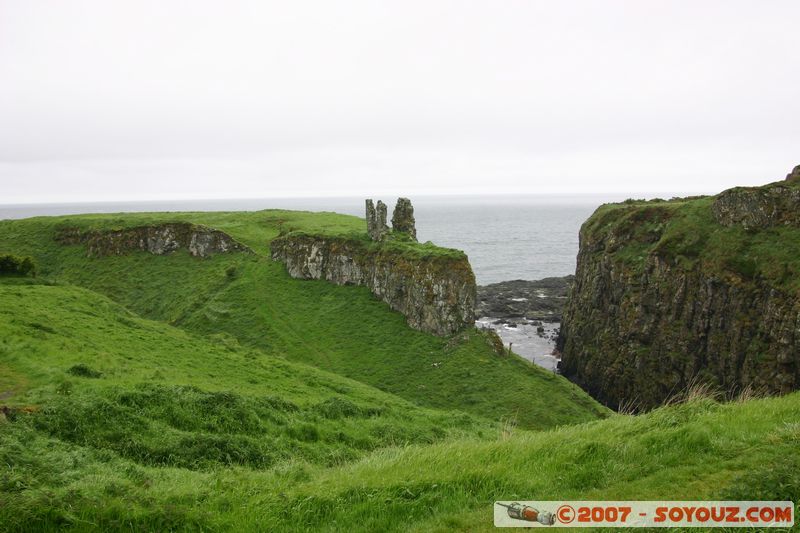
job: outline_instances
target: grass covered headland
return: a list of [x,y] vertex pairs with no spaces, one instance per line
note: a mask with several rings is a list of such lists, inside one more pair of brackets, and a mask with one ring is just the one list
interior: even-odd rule
[[[217,530],[240,531],[489,531],[494,499],[701,499],[800,499],[800,394],[722,404],[701,397],[640,416],[613,415],[574,385],[519,358],[498,353],[492,336],[470,328],[443,338],[409,328],[403,317],[361,287],[290,278],[283,265],[270,259],[270,242],[282,233],[360,237],[364,220],[330,213],[265,211],[250,213],[173,213],[48,217],[0,222],[0,253],[33,258],[37,277],[0,276],[0,531]],[[225,233],[246,251],[205,233],[180,237],[182,247],[157,255],[172,242],[162,234],[126,253],[88,254],[86,242],[64,242],[64,233],[117,231],[166,224],[187,223]],[[434,246],[392,243],[402,253],[438,253]],[[214,253],[192,255],[190,244]]]

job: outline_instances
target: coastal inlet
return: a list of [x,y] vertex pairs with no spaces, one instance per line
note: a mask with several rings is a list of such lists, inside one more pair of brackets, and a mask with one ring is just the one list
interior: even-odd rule
[[476,316],[480,317],[476,322],[476,327],[495,330],[507,348],[511,345],[512,350],[524,358],[548,370],[556,371],[560,357],[555,348],[555,344],[568,291],[575,277],[571,275],[564,277],[555,277],[532,281],[519,280],[507,281],[478,287]]

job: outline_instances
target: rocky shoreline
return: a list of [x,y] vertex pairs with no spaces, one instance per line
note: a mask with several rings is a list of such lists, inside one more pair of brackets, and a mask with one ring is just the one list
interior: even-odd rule
[[557,370],[560,355],[556,349],[556,341],[559,334],[561,319],[568,292],[574,280],[574,276],[554,277],[539,280],[513,280],[477,287],[476,325],[481,328],[489,328],[495,331],[506,345],[511,347],[514,352],[536,364],[553,371]]
[[476,315],[480,317],[492,317],[509,322],[518,322],[529,323],[534,321],[549,322],[561,322],[564,307],[569,289],[574,282],[575,276],[570,275],[562,277],[552,277],[534,281],[522,280],[506,281],[477,287],[477,296]]

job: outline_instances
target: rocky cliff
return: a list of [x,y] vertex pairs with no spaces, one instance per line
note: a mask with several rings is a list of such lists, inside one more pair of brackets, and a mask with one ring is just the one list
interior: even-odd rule
[[283,262],[292,277],[306,279],[322,279],[341,285],[349,284],[366,286],[379,298],[404,315],[411,327],[441,336],[450,334],[473,324],[476,293],[475,278],[466,256],[462,252],[413,243],[376,242],[355,237],[320,236],[301,234],[288,234],[271,241],[271,251],[273,259]]
[[163,255],[179,249],[186,249],[192,256],[205,258],[218,253],[243,252],[252,253],[248,247],[236,241],[224,232],[196,224],[177,222],[133,227],[115,230],[93,230],[85,231],[75,227],[61,228],[56,235],[56,240],[62,244],[85,244],[87,248],[87,256],[92,257],[122,255],[136,251],[144,251],[157,255]]
[[654,407],[693,383],[706,383],[730,394],[749,387],[769,393],[780,393],[800,388],[800,229],[798,218],[800,183],[790,180],[754,188],[736,188],[712,197],[604,205],[582,226],[575,284],[568,299],[557,345],[562,353],[562,372],[612,408],[629,403],[644,409]]

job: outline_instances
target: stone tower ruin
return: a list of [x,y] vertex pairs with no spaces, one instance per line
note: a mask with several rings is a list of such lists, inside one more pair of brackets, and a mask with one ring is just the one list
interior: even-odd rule
[[377,207],[373,204],[373,199],[366,199],[366,211],[367,231],[370,238],[375,241],[379,241],[383,240],[389,231],[387,224],[387,207],[382,201],[378,200]]
[[392,227],[394,231],[407,234],[415,241],[417,240],[415,224],[414,211],[411,201],[407,198],[398,198],[392,217]]
[[[366,213],[367,231],[370,238],[375,241],[380,241],[385,239],[389,232],[389,228],[387,225],[387,206],[379,199],[375,205],[372,199],[366,199]],[[399,197],[392,216],[392,231],[408,235],[415,241],[417,240],[413,207],[409,199]]]

